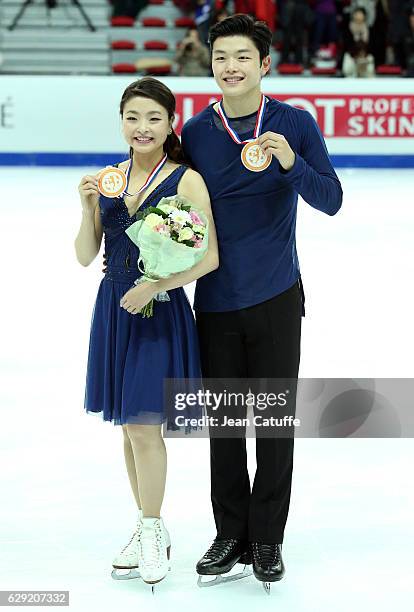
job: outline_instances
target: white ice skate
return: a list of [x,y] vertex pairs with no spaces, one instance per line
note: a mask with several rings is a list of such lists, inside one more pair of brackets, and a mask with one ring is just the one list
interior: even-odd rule
[[154,593],[154,585],[164,579],[170,568],[169,563],[171,542],[169,534],[164,525],[162,518],[143,517],[141,536],[138,542],[138,562],[142,579],[148,584],[152,585],[152,592]]
[[[140,578],[140,574],[138,570],[139,565],[138,556],[138,543],[141,536],[142,526],[142,512],[140,509],[136,528],[129,542],[113,560],[113,568],[111,575],[115,580],[120,580]],[[125,570],[129,570],[126,573]]]

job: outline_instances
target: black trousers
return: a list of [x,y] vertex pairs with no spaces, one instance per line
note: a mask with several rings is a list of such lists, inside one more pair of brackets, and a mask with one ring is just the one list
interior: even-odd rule
[[[234,311],[218,312],[195,312],[200,347],[202,374],[204,378],[286,378],[297,379],[300,359],[301,318],[304,313],[304,294],[300,279],[292,287],[275,297],[253,306]],[[246,437],[228,438],[210,436],[211,498],[218,537],[238,538],[265,543],[282,543],[290,501],[293,460],[294,437],[256,438],[256,456],[257,466],[253,486],[251,491],[247,466]]]

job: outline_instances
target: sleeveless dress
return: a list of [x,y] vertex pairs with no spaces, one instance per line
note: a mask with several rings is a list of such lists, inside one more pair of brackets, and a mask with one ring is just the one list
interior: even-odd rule
[[[143,318],[141,314],[131,314],[120,306],[120,300],[142,274],[137,265],[139,250],[124,231],[136,220],[136,212],[131,218],[123,198],[110,198],[100,195],[99,204],[104,237],[105,254],[107,259],[107,270],[99,286],[92,315],[86,375],[84,407],[87,414],[101,415],[104,421],[112,421],[114,425],[133,424],[160,424],[167,420],[167,429],[180,429],[164,406],[163,389],[164,378],[190,378],[201,379],[201,371],[197,330],[192,309],[183,287],[167,290],[171,301],[161,302],[154,300],[152,318]],[[138,208],[139,212],[151,205],[156,205],[162,197],[176,195],[179,182],[188,166],[180,165],[154,189]],[[183,416],[200,417],[200,409],[191,408],[192,413],[180,412]]]

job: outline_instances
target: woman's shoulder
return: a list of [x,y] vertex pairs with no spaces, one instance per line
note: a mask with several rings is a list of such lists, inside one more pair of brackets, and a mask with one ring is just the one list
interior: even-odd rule
[[205,182],[204,181],[201,175],[190,167],[182,163],[179,167],[185,168],[184,169],[180,183],[183,184],[190,184],[195,186]]
[[209,201],[209,193],[203,177],[196,171],[188,167],[187,167],[186,171],[182,174],[177,187],[177,194],[185,196],[191,200],[199,202],[200,206],[205,201],[206,208]]
[[116,168],[117,167],[125,172],[127,169],[128,165],[130,161],[131,160],[127,159],[117,163],[113,164]]
[[185,164],[181,164],[173,161],[169,159],[168,162],[168,168],[170,172],[173,172],[179,168],[184,167],[186,167]]

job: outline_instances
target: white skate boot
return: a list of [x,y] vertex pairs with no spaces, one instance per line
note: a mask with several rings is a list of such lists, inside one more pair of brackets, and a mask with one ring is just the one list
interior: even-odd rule
[[[140,573],[138,571],[139,564],[138,559],[138,543],[141,536],[142,526],[142,510],[139,509],[136,529],[133,534],[129,542],[113,560],[113,570],[111,575],[114,579],[119,580],[131,579],[140,577]],[[119,570],[129,570],[126,574]]]
[[[148,584],[154,585],[164,579],[170,568],[169,563],[171,542],[169,534],[164,525],[162,518],[143,517],[141,536],[138,542],[138,562],[142,579]],[[152,586],[152,591],[154,594],[154,586]]]

